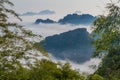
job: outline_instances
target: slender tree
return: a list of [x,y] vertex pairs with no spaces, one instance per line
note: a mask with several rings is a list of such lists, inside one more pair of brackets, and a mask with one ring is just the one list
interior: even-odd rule
[[105,80],[119,80],[120,78],[120,59],[119,61],[120,57],[120,7],[116,6],[116,4],[112,3],[108,3],[107,6],[108,11],[108,15],[106,16],[102,15],[98,17],[96,21],[94,23],[94,35],[93,33],[95,41],[94,42],[96,46],[96,51],[94,56],[98,56],[101,53],[105,54],[104,59],[103,57],[102,63],[99,68],[96,72],[96,74],[97,74],[105,78]]
[[109,12],[107,13],[110,13],[106,16],[102,15],[100,15],[94,23],[94,30],[93,32],[95,33],[94,36],[96,38],[94,44],[95,42],[96,48],[96,54],[94,55],[97,55],[101,52],[107,51],[109,53],[110,50],[114,48],[117,49],[115,48],[120,48],[120,8],[114,4],[110,3],[108,3],[107,6],[107,8]]
[[[35,41],[29,39],[34,38],[40,38],[40,36],[38,35],[33,34],[31,31],[25,29],[21,26],[16,23],[15,23],[11,21],[10,23],[9,19],[12,15],[13,16],[20,20],[21,22],[21,18],[19,18],[18,14],[13,10],[12,10],[5,6],[7,5],[11,7],[15,5],[8,0],[0,0],[0,79],[4,76],[5,78],[4,74],[8,74],[6,73],[11,72],[15,70],[23,65],[25,64],[23,63],[27,64],[27,60],[29,63],[29,59],[33,59],[36,54],[39,55],[41,49],[37,48],[38,46],[35,45]],[[33,56],[30,58],[28,57]],[[33,54],[34,52],[35,54],[35,55]]]

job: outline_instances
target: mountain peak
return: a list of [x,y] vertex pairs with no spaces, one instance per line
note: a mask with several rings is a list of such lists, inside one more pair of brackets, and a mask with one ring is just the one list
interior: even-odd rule
[[89,25],[93,23],[96,18],[96,17],[93,16],[89,14],[83,14],[79,15],[76,13],[72,14],[69,14],[62,19],[61,18],[58,22],[62,24],[73,24],[77,25],[80,24],[85,25]]
[[70,60],[74,62],[82,63],[90,59],[93,53],[94,49],[92,43],[91,45],[92,40],[89,36],[89,34],[86,29],[87,28],[79,28],[74,30],[73,30],[59,34],[60,35],[57,35],[46,37],[44,41],[40,43],[45,49],[46,50],[50,53],[55,57],[59,59],[64,59],[62,60],[66,59]]
[[48,18],[44,20],[42,19],[37,19],[35,22],[35,24],[44,23],[54,23],[56,22]]

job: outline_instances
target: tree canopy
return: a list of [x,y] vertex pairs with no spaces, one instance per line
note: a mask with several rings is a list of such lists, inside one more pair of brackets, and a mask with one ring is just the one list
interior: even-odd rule
[[95,33],[94,37],[98,37],[97,38],[94,43],[95,43],[96,47],[96,53],[101,53],[99,52],[108,51],[108,53],[111,49],[116,48],[120,48],[120,8],[114,4],[112,3],[108,3],[107,6],[108,11],[108,15],[107,16],[101,15],[100,15],[94,23],[94,28],[93,26],[94,30],[94,34]]
[[[9,20],[10,16],[11,16],[15,17],[21,21],[21,17],[20,19],[18,15],[14,10],[9,9],[6,5],[11,7],[15,5],[8,0],[0,0],[0,71],[0,75],[4,75],[2,74],[1,73],[7,73],[9,71],[15,70],[16,68],[21,66],[21,64],[23,64],[21,60],[21,58],[24,62],[25,61],[29,59],[29,56],[27,55],[34,55],[30,52],[33,50],[33,51],[37,51],[40,52],[40,50],[38,50],[34,44],[35,44],[35,41],[30,41],[29,38],[39,37],[39,35],[36,35],[34,34],[30,31],[25,29],[21,26],[16,23],[13,22]],[[27,65],[27,62],[26,63]]]
[[108,3],[107,6],[108,11],[108,15],[106,16],[102,15],[98,17],[96,21],[94,23],[94,33],[93,35],[95,40],[94,43],[96,46],[96,51],[94,56],[97,56],[102,53],[104,54],[104,59],[103,57],[102,63],[99,68],[96,72],[96,74],[97,74],[105,78],[105,80],[118,80],[120,79],[119,75],[120,71],[120,59],[119,61],[120,57],[120,7],[113,3]]

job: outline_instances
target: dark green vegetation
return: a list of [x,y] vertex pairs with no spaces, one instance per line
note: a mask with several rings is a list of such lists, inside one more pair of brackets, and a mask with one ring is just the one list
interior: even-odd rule
[[31,71],[32,71],[30,75],[31,75],[31,78],[29,79],[34,80],[82,80],[85,78],[83,76],[79,76],[81,75],[76,71],[71,69],[69,63],[67,63],[63,65],[59,64],[60,65],[57,65],[54,63],[50,61],[44,60],[41,61],[36,63],[34,68],[33,66],[31,69]]
[[14,71],[6,72],[7,73],[0,72],[0,80],[84,80],[84,77],[80,75],[77,71],[71,69],[69,63],[67,63],[63,65],[60,64],[58,65],[50,61],[44,59],[40,61],[37,61],[34,65],[34,66],[31,65],[29,69],[25,68],[22,67],[22,66],[18,68],[14,69]]
[[109,3],[107,6],[108,11],[109,9],[109,14],[106,16],[101,15],[94,23],[95,27],[94,28],[94,32],[97,33],[93,36],[99,36],[99,38],[94,42],[96,46],[96,52],[94,56],[98,56],[99,54],[104,53],[105,55],[105,56],[102,61],[102,63],[100,67],[96,72],[95,74],[99,74],[101,76],[105,78],[105,80],[120,80],[120,8],[114,4],[113,3]]
[[103,60],[101,67],[97,70],[96,74],[98,74],[104,77],[105,78],[107,79],[105,80],[120,80],[120,49],[112,49],[109,53],[109,54],[104,57]]
[[92,75],[88,76],[88,79],[86,80],[105,80],[103,77],[97,74]]
[[36,43],[33,44],[33,47],[40,51],[42,54],[49,57],[48,52],[44,50],[45,49],[41,46],[43,45],[40,45],[40,44],[36,42]]

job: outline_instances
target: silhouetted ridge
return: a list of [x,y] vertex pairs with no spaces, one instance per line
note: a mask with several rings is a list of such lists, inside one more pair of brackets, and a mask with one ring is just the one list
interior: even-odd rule
[[[94,20],[97,18],[89,14],[84,14],[80,15],[76,14],[69,14],[66,16],[62,19],[61,19],[57,22],[56,23],[65,24],[69,24],[80,25],[78,24],[85,25],[91,25],[94,21]],[[44,20],[40,19],[37,19],[35,22],[35,24],[44,23],[55,23],[55,21],[48,19]]]
[[86,61],[89,60],[93,53],[94,49],[91,43],[93,41],[91,40],[93,39],[89,38],[89,34],[85,28],[81,28],[77,29],[63,33],[62,33],[58,35],[50,36],[45,38],[45,40],[41,42],[41,43],[45,49],[46,50],[54,56],[59,59],[68,59],[72,61],[81,63]]
[[85,25],[89,25],[93,23],[96,18],[96,17],[93,16],[89,14],[84,14],[80,15],[76,14],[68,14],[68,15],[64,17],[64,18],[59,20],[58,23],[65,24],[76,24],[76,25],[80,24]]
[[50,15],[55,14],[55,11],[49,10],[43,10],[39,12],[26,12],[22,14],[18,14],[21,16],[28,16],[41,15]]
[[35,22],[35,24],[44,23],[54,23],[56,22],[50,19],[42,20],[44,19],[37,19]]

